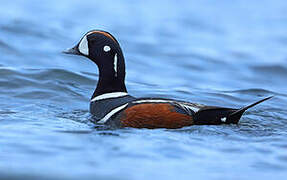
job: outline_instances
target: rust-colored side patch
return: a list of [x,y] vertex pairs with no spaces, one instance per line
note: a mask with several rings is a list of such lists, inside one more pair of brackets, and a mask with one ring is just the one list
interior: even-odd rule
[[145,128],[180,128],[185,126],[189,126],[193,124],[193,120],[192,117],[185,114],[183,114],[176,112],[173,106],[167,103],[147,103],[143,104],[140,104],[132,106],[123,111],[121,118],[120,116],[121,125],[124,127]]

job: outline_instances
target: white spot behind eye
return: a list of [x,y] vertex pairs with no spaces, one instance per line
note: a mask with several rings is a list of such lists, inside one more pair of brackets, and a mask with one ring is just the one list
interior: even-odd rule
[[111,50],[110,46],[106,46],[108,45],[104,46],[103,50],[106,52],[110,51]]
[[82,39],[80,43],[78,48],[81,53],[88,56],[89,54],[89,50],[87,38],[87,35],[85,35]]

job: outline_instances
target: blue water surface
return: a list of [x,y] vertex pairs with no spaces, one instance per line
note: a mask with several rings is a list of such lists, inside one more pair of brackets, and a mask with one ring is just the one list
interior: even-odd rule
[[[287,175],[287,85],[287,0],[232,0],[173,1],[169,0],[122,1],[74,0],[16,0],[10,1],[0,0],[0,165],[0,179],[165,179],[286,179]],[[172,98],[212,105],[232,107],[238,108],[271,95],[276,97],[249,110],[243,117],[238,125],[204,126],[193,126],[175,130],[161,129],[152,130],[127,128],[115,130],[109,130],[98,127],[90,121],[89,100],[95,88],[98,77],[97,66],[84,57],[63,55],[61,51],[76,44],[83,34],[92,29],[101,29],[111,32],[119,41],[125,54],[127,70],[126,84],[130,94],[139,97],[157,97]]]

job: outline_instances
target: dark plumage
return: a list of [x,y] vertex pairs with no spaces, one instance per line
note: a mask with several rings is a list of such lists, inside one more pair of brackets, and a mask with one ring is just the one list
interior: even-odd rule
[[123,53],[117,40],[108,32],[97,30],[87,32],[74,48],[65,51],[65,53],[85,56],[94,62],[99,67],[99,78],[97,87],[91,99],[90,107],[90,111],[98,123],[103,123],[115,127],[153,128],[179,128],[192,125],[212,125],[238,123],[241,117],[246,110],[262,102],[271,98],[270,96],[250,105],[239,109],[218,107],[206,106],[198,104],[169,99],[153,98],[136,98],[128,95],[125,83],[125,63]]

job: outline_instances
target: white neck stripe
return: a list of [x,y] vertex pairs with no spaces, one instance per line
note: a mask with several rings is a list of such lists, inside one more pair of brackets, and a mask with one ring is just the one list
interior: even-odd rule
[[117,54],[115,54],[114,59],[114,65],[115,77],[117,77],[117,62],[118,58],[117,60]]
[[115,114],[125,108],[128,104],[128,103],[125,104],[120,106],[114,109],[107,114],[99,121],[96,123],[104,123],[108,120]]
[[114,93],[109,93],[103,94],[95,97],[90,101],[92,102],[100,100],[112,98],[116,98],[126,96],[129,94],[125,92],[112,92]]

